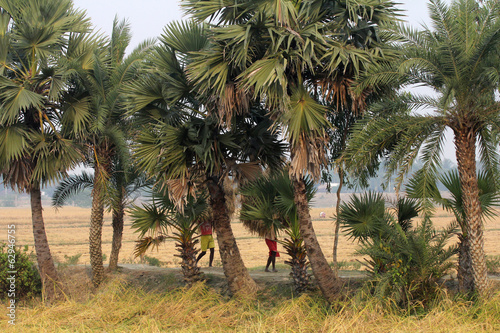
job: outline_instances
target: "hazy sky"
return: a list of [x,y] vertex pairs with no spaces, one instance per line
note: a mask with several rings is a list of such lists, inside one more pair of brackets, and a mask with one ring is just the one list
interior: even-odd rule
[[[73,0],[76,7],[86,10],[96,28],[107,34],[111,31],[113,20],[116,14],[120,19],[127,18],[131,25],[133,36],[131,43],[132,48],[136,46],[143,40],[159,36],[162,32],[164,26],[171,21],[183,19],[182,12],[178,0]],[[416,27],[428,21],[428,15],[427,2],[420,0],[400,0],[401,8],[405,10],[406,20],[412,25]],[[446,141],[444,156],[449,159],[455,162],[455,154],[453,146],[449,139]]]
[[[182,13],[179,0],[73,0],[76,7],[86,10],[88,15],[92,20],[95,26],[105,32],[110,32],[112,25],[113,19],[117,14],[120,19],[127,18],[131,23],[133,35],[132,45],[134,46],[144,39],[155,37],[160,35],[165,25],[174,20],[178,20],[182,19]],[[401,5],[400,7],[406,11],[407,19],[411,24],[416,26],[424,22],[428,18],[426,2],[413,0],[400,0]]]

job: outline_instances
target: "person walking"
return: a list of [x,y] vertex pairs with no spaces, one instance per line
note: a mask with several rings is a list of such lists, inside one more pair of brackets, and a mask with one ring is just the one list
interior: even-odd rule
[[270,272],[269,270],[269,266],[272,265],[272,272],[278,272],[275,268],[276,258],[280,256],[279,252],[277,250],[277,238],[276,234],[274,230],[274,226],[271,226],[271,227],[267,233],[266,232],[265,239],[266,245],[268,246],[269,252],[269,257],[266,265],[265,272]]
[[199,225],[201,235],[200,239],[201,247],[201,252],[196,260],[197,264],[201,258],[206,254],[207,249],[210,249],[209,267],[213,267],[214,252],[215,244],[212,234],[213,229],[212,226],[211,221],[208,220]]

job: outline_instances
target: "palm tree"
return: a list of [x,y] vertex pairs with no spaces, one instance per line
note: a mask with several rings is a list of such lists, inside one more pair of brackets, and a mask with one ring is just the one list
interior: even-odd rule
[[[284,262],[292,267],[291,275],[295,285],[295,290],[299,293],[308,289],[309,285],[310,277],[307,271],[308,264],[306,250],[300,233],[296,206],[294,200],[294,194],[292,184],[287,170],[270,175],[261,177],[246,184],[241,188],[241,195],[248,199],[241,205],[240,218],[246,228],[262,237],[266,235],[271,228],[279,232],[281,231],[289,237],[280,242],[290,257],[290,259]],[[308,201],[310,202],[315,194],[314,183],[308,179],[306,184]]]
[[210,198],[209,202],[213,213],[213,220],[218,239],[220,254],[225,274],[228,280],[230,289],[233,294],[253,294],[256,290],[255,283],[250,277],[243,263],[232,231],[224,187],[224,182],[228,175],[252,175],[258,172],[258,164],[246,162],[248,150],[244,146],[252,140],[247,140],[248,136],[244,131],[239,131],[233,127],[231,131],[223,130],[219,124],[219,120],[212,117],[200,118],[191,116],[178,126],[165,125],[160,123],[140,133],[137,139],[138,144],[135,150],[135,156],[138,162],[138,166],[144,170],[150,175],[163,175],[163,180],[159,184],[167,187],[170,195],[178,202],[185,201],[186,197],[198,188],[206,187]]
[[136,139],[138,144],[135,148],[134,154],[140,168],[152,177],[156,177],[158,185],[167,188],[171,197],[182,207],[182,201],[199,186],[206,186],[210,201],[224,272],[228,280],[230,289],[233,294],[255,294],[256,285],[249,275],[241,258],[231,226],[224,184],[229,177],[235,180],[250,177],[260,172],[260,165],[280,165],[282,146],[266,126],[265,112],[258,103],[248,107],[248,113],[235,116],[231,126],[222,126],[219,115],[208,113],[217,97],[211,96],[201,92],[187,80],[185,67],[192,61],[193,54],[209,46],[204,25],[197,25],[193,23],[173,23],[165,28],[160,44],[148,59],[150,63],[143,80],[132,86],[131,93],[137,111],[136,116],[137,122],[145,125]]
[[[439,176],[437,180],[444,185],[452,198],[443,198],[435,183],[433,186],[434,190],[429,191],[432,195],[431,199],[455,215],[455,223],[459,225],[460,230],[457,234],[459,239],[458,250],[458,263],[457,274],[459,285],[459,290],[463,292],[470,291],[473,287],[473,282],[472,277],[467,273],[470,269],[471,261],[467,233],[467,228],[463,203],[462,189],[457,171],[453,170]],[[491,178],[491,174],[483,171],[477,174],[482,220],[495,216],[495,212],[492,208],[500,205],[500,195],[497,186],[497,182]],[[419,172],[410,180],[407,188],[407,192],[409,196],[422,199],[422,187],[419,183],[422,179]]]
[[416,199],[406,198],[399,198],[392,209],[386,209],[386,201],[381,194],[369,192],[359,195],[354,195],[350,201],[341,205],[339,217],[343,229],[350,238],[358,241],[362,245],[357,254],[367,256],[364,263],[372,277],[370,288],[375,295],[382,297],[388,297],[400,306],[407,308],[410,302],[416,301],[418,305],[424,305],[433,299],[439,287],[439,282],[452,266],[450,259],[456,252],[456,246],[447,247],[446,244],[451,236],[454,228],[445,229],[439,232],[435,231],[430,222],[426,219],[418,226],[413,226],[413,219],[417,217],[420,210],[420,204]]
[[[414,84],[420,84],[430,87],[437,93],[437,97],[402,94],[403,100],[412,108],[427,106],[435,111],[425,115],[414,115],[408,112],[392,116],[379,117],[369,124],[363,124],[364,128],[353,142],[345,159],[350,161],[353,170],[370,162],[375,155],[389,143],[394,146],[389,156],[388,173],[399,171],[399,181],[409,171],[417,155],[421,150],[424,163],[422,174],[422,190],[427,191],[435,181],[447,127],[453,134],[464,208],[464,220],[467,230],[467,241],[470,245],[471,269],[467,272],[474,281],[472,290],[484,295],[488,288],[487,272],[484,251],[483,225],[481,219],[481,209],[476,171],[476,148],[479,148],[480,158],[487,172],[497,173],[498,161],[493,133],[499,130],[499,104],[494,98],[499,86],[498,68],[500,37],[499,1],[491,1],[457,0],[448,5],[438,0],[430,0],[429,7],[433,29],[426,27],[421,31],[405,28],[399,30],[405,57],[399,62],[394,62],[390,68],[382,68],[366,78],[364,85],[376,86],[380,83],[397,81],[403,87]],[[427,192],[423,197],[432,197]]]
[[47,298],[55,296],[56,291],[52,284],[59,281],[49,247],[42,214],[41,186],[57,179],[78,160],[79,155],[69,140],[63,137],[59,131],[62,114],[60,105],[62,92],[67,86],[68,73],[64,63],[71,50],[71,45],[89,30],[89,23],[83,11],[74,9],[71,0],[42,0],[34,1],[12,0],[1,0],[0,5],[0,169],[4,184],[30,194],[34,237],[38,266]]
[[[110,184],[107,190],[105,200],[106,204],[112,213],[112,223],[113,231],[111,252],[108,267],[110,271],[116,271],[118,264],[119,252],[122,244],[125,210],[135,200],[131,196],[141,188],[147,185],[147,183],[143,176],[136,172],[133,167],[129,166],[129,170],[123,170],[123,164],[117,159],[115,159],[111,175]],[[88,188],[92,189],[94,182],[94,176],[84,171],[79,175],[72,175],[64,179],[57,187],[53,195],[52,203],[54,207],[62,207],[70,197],[79,193]]]
[[99,286],[103,278],[104,273],[101,244],[104,204],[110,181],[113,177],[113,163],[117,160],[126,167],[129,152],[127,131],[129,127],[126,114],[127,108],[124,85],[136,78],[138,69],[142,64],[142,60],[145,53],[152,45],[154,41],[146,41],[135,49],[129,56],[125,57],[125,51],[131,39],[130,26],[125,20],[119,21],[115,17],[111,39],[102,41],[101,45],[95,49],[91,60],[83,59],[82,63],[77,63],[77,71],[79,75],[75,79],[74,88],[71,92],[72,98],[66,105],[67,110],[76,110],[71,119],[66,119],[66,128],[75,139],[85,148],[85,159],[81,162],[94,169],[90,231],[89,239],[90,259],[92,270],[92,280],[95,287]]
[[195,199],[191,196],[187,199],[184,207],[179,211],[177,204],[168,198],[168,194],[153,190],[150,204],[143,204],[142,207],[134,206],[130,212],[133,221],[132,228],[138,230],[140,239],[137,242],[135,252],[136,256],[142,255],[151,249],[157,248],[164,242],[172,238],[176,243],[176,248],[179,253],[177,256],[181,258],[181,266],[186,283],[191,284],[201,279],[200,274],[200,270],[197,265],[196,254],[200,251],[194,247],[199,241],[195,236],[198,226],[206,220],[211,218],[211,214],[209,208],[206,195],[198,195]]
[[[313,272],[322,291],[328,301],[333,302],[339,290],[339,280],[328,264],[315,235],[309,211],[304,178],[308,175],[317,181],[322,167],[326,164],[325,147],[327,140],[327,129],[332,127],[325,117],[330,110],[323,102],[335,98],[342,91],[337,91],[335,75],[342,72],[339,68],[348,67],[358,71],[373,58],[377,58],[380,49],[366,50],[359,48],[348,38],[342,39],[348,29],[353,29],[352,24],[362,23],[374,30],[378,24],[393,20],[391,1],[362,4],[338,1],[273,1],[269,0],[249,1],[205,1],[187,0],[182,2],[186,12],[200,21],[207,19],[216,21],[217,27],[211,29],[215,46],[200,55],[190,68],[190,78],[206,90],[215,89],[223,101],[234,95],[243,96],[252,95],[255,99],[264,100],[275,122],[275,127],[281,127],[289,141],[291,162],[290,173],[293,182],[300,227]],[[218,112],[226,115],[231,112],[226,103],[220,103]]]

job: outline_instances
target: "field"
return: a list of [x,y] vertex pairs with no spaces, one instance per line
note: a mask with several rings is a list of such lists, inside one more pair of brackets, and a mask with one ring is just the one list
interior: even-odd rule
[[[79,264],[89,264],[88,245],[88,234],[90,215],[90,209],[71,207],[65,207],[57,211],[49,207],[44,210],[45,224],[52,254],[57,262],[64,263],[68,257],[80,254]],[[7,235],[7,224],[16,224],[16,245],[24,245],[33,246],[30,209],[26,208],[0,208],[0,243],[5,242]],[[248,232],[238,220],[233,220],[233,228],[245,265],[250,268],[264,265],[267,258],[267,247],[262,239]],[[332,261],[332,250],[334,230],[333,220],[334,208],[313,208],[311,212],[317,237],[328,261]],[[492,256],[500,255],[500,247],[497,242],[500,237],[500,217],[485,222],[485,251],[487,255]],[[120,263],[132,263],[139,262],[139,259],[134,257],[133,252],[137,236],[131,228],[131,220],[126,218],[123,243],[120,255]],[[146,255],[160,260],[168,267],[174,267],[178,266],[176,257],[174,257],[174,241],[169,241],[158,250],[152,251]],[[355,251],[358,245],[341,234],[339,245],[339,261],[351,262],[356,260]],[[112,235],[111,219],[110,215],[106,213],[103,229],[103,253],[109,257]],[[451,215],[444,210],[437,210],[433,221],[436,227],[445,227],[452,219]],[[216,251],[215,265],[221,265],[218,254]],[[326,218],[319,218],[320,212],[326,212]],[[277,262],[284,261],[283,256]]]
[[[157,252],[149,253],[173,268],[159,268],[139,265],[139,269],[123,268],[104,282],[97,292],[93,292],[89,278],[88,253],[88,230],[90,209],[67,207],[58,211],[48,208],[44,212],[48,236],[53,254],[60,263],[65,263],[68,257],[81,254],[80,263],[88,266],[60,266],[59,272],[66,288],[66,300],[48,306],[39,300],[33,300],[18,307],[15,326],[8,325],[5,311],[0,313],[0,331],[21,332],[250,332],[458,332],[500,332],[500,294],[496,291],[495,296],[483,303],[476,304],[445,294],[440,302],[433,305],[431,310],[417,315],[409,315],[388,306],[390,301],[360,298],[361,293],[356,293],[359,284],[348,278],[342,279],[350,296],[329,307],[318,290],[298,297],[293,292],[286,272],[281,265],[280,273],[264,273],[251,268],[263,267],[267,256],[267,249],[262,239],[248,233],[238,221],[233,221],[233,227],[245,263],[261,289],[256,300],[229,298],[221,268],[204,269],[208,281],[188,289],[182,284],[179,270],[171,269],[178,266],[173,256],[173,243],[168,243]],[[6,224],[16,224],[17,244],[32,246],[33,242],[29,209],[1,209],[0,230],[6,234]],[[333,208],[313,208],[311,212],[319,241],[328,260],[331,261],[331,249],[333,241]],[[491,256],[500,254],[497,244],[500,228],[500,218],[486,223],[486,254]],[[120,263],[139,262],[132,256],[136,236],[130,228],[131,221],[127,219]],[[354,261],[356,245],[342,235],[339,246],[339,261]],[[103,252],[109,255],[112,233],[110,216],[106,215],[103,238]],[[434,222],[437,227],[443,227],[453,219],[445,211],[437,211]],[[327,218],[319,219],[320,212],[325,212]],[[216,266],[221,264],[216,251]],[[278,262],[283,265],[283,255]],[[497,282],[494,289],[500,289]]]

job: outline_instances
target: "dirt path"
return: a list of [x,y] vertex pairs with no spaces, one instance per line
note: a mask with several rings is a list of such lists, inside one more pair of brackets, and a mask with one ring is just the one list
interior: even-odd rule
[[[260,270],[250,269],[249,271],[251,278],[262,280],[266,280],[270,282],[275,281],[290,281],[290,270],[285,269],[281,269],[276,272],[265,272]],[[120,264],[119,266],[123,268],[136,271],[153,272],[159,272],[181,274],[181,268],[158,267],[141,264]],[[340,271],[339,274],[340,278],[348,279],[347,278],[361,279],[366,277],[366,274],[358,271]],[[201,267],[200,269],[203,273],[217,276],[224,277],[224,273],[222,267]]]
[[[264,272],[263,270],[249,269],[250,276],[254,279],[267,283],[278,282],[291,282],[290,274],[290,270],[285,269],[281,269],[276,272]],[[159,267],[142,264],[120,264],[119,266],[125,269],[140,272],[152,272],[168,274],[172,273],[180,276],[182,275],[181,268]],[[352,279],[359,280],[367,277],[367,274],[359,271],[340,270],[338,276],[342,279]],[[224,278],[224,273],[222,267],[200,267],[201,272],[207,275],[211,275]],[[500,281],[500,276],[498,275],[489,274],[488,278],[493,281]],[[308,271],[311,275],[312,272]]]

